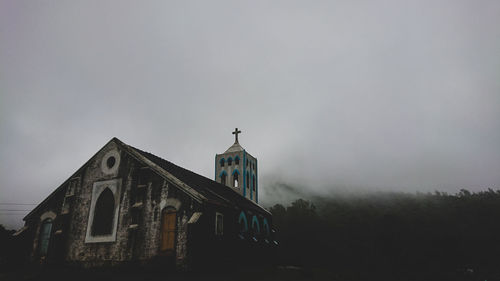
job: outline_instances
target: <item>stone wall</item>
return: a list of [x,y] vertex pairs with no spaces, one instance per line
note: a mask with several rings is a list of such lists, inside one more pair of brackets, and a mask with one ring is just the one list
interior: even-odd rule
[[[59,195],[52,198],[27,222],[35,231],[33,245],[33,259],[36,259],[41,219],[36,219],[45,213],[52,212],[58,221],[64,221],[67,225],[63,226],[57,226],[58,229],[65,229],[64,233],[59,232],[64,247],[63,260],[71,264],[86,266],[94,266],[118,264],[125,262],[148,262],[159,254],[162,209],[173,205],[177,210],[176,264],[180,266],[186,263],[187,251],[187,222],[193,213],[202,207],[173,185],[121,149],[114,142],[110,142],[71,177],[74,181],[68,180],[68,184],[58,191]],[[119,204],[115,238],[107,242],[89,242],[88,231],[91,214],[92,191],[96,182],[110,181],[116,179],[121,182],[117,203]],[[107,164],[108,157],[114,157],[115,167],[110,168]],[[54,237],[56,229],[52,233],[51,244]],[[64,216],[68,219],[61,220]]]

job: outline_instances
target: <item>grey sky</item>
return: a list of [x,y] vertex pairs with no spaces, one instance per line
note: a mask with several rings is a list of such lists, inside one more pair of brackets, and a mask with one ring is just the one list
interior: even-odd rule
[[[38,203],[85,162],[113,136],[211,178],[214,172],[214,154],[222,152],[234,142],[231,133],[235,126],[241,129],[240,144],[259,159],[261,198],[266,196],[265,187],[273,182],[297,183],[314,192],[330,192],[336,189],[427,191],[438,190],[453,192],[461,188],[476,190],[500,186],[500,2],[454,0],[384,1],[19,1],[0,1],[0,202]],[[17,226],[20,216],[0,214],[0,223]]]

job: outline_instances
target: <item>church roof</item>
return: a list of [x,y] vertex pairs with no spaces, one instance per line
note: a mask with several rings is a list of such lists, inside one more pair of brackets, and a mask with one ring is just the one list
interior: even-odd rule
[[181,167],[174,164],[153,154],[122,143],[124,145],[136,151],[149,160],[159,166],[179,180],[202,195],[212,203],[229,206],[252,211],[259,213],[265,212],[266,214],[270,214],[267,210],[250,200],[249,200],[230,188],[208,178]]
[[226,153],[239,152],[244,150],[242,146],[237,142],[235,142],[232,146],[228,148],[225,152]]
[[[108,142],[114,142],[121,146],[130,154],[136,157],[140,161],[149,166],[155,171],[167,178],[197,201],[237,208],[252,211],[258,213],[270,214],[268,211],[259,205],[245,198],[235,191],[228,187],[196,173],[176,165],[153,154],[141,150],[126,144],[115,137]],[[92,157],[69,178],[65,181],[47,197],[24,217],[23,220],[27,220],[30,216],[38,211],[41,207],[58,193],[64,190],[63,187],[76,174],[80,171],[96,156],[98,152]]]

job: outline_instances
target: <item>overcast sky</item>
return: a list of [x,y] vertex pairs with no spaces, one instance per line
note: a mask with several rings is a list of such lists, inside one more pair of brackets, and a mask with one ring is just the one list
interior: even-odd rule
[[[176,1],[0,1],[0,203],[39,203],[114,136],[129,144],[150,152],[208,177],[213,178],[214,154],[223,152],[235,141],[231,132],[236,127],[241,128],[240,144],[259,160],[260,197],[266,201],[266,187],[275,182],[298,184],[313,192],[331,193],[338,189],[425,191],[441,190],[453,193],[459,189],[481,190],[500,187],[500,1],[440,0],[400,1]],[[0,223],[16,226],[22,217],[0,211]],[[12,209],[17,206],[0,205],[0,209]]]

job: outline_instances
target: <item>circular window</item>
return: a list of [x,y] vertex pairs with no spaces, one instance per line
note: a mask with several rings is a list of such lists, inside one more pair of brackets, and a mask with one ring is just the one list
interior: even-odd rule
[[120,162],[120,155],[118,151],[116,150],[113,150],[109,151],[104,155],[102,159],[101,166],[102,171],[106,174],[115,174],[118,170],[118,169]]
[[114,166],[116,162],[116,158],[113,156],[112,156],[108,158],[106,162],[107,167],[110,169]]

